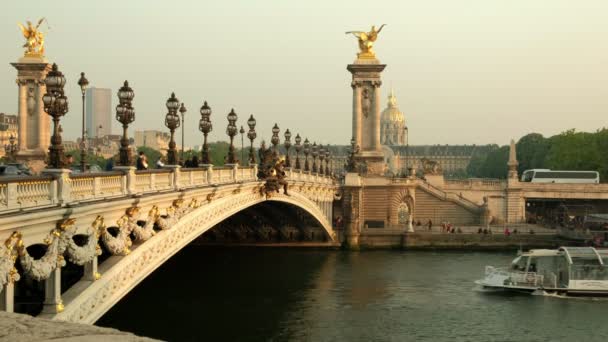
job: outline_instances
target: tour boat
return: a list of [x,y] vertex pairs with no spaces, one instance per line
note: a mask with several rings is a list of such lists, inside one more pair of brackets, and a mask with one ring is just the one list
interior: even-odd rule
[[586,296],[608,296],[608,250],[596,249],[592,247],[562,247],[556,250],[542,249],[534,249],[527,252],[519,253],[518,257],[514,259],[509,268],[496,268],[492,266],[486,266],[484,279],[474,281],[485,290],[500,290],[549,295]]

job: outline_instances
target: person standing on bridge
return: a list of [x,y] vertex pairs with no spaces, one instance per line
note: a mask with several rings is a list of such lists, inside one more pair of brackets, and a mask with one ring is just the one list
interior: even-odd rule
[[136,163],[137,170],[147,170],[148,168],[148,164],[146,156],[143,151],[140,151]]

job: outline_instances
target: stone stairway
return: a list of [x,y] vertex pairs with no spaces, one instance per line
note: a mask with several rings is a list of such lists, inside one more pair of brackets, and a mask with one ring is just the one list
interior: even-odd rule
[[442,222],[448,222],[458,225],[464,225],[479,224],[482,211],[482,207],[465,198],[455,194],[445,192],[429,184],[425,184],[418,187],[416,193],[416,199],[414,215],[414,221],[420,220],[424,226],[430,218],[435,226]]

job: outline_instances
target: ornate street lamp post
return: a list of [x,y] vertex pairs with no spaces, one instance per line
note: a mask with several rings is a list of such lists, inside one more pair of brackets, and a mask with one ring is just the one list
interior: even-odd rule
[[278,133],[279,135],[280,130],[276,122],[272,129],[272,133],[271,142],[273,146],[273,153],[276,157],[278,154],[277,145],[278,145],[280,141],[279,137]]
[[239,132],[241,136],[241,153],[240,164],[244,165],[244,136],[245,130],[242,125],[239,131]]
[[81,76],[77,84],[81,87],[82,101],[82,124],[81,141],[80,145],[81,151],[81,171],[84,172],[86,171],[86,145],[85,140],[86,142],[85,135],[85,97],[86,89],[89,83],[85,77],[85,73],[81,71]]
[[299,154],[302,148],[301,143],[301,138],[298,133],[295,138],[295,147],[294,145],[296,152],[296,160],[295,169],[297,170],[301,169],[300,161],[299,158]]
[[176,144],[174,140],[174,133],[176,128],[180,127],[180,119],[177,113],[180,106],[179,100],[176,98],[174,93],[172,93],[170,98],[166,101],[166,106],[168,110],[165,120],[165,125],[170,131],[170,137],[169,148],[167,152],[167,165],[177,165],[177,155]]
[[210,108],[205,100],[204,103],[200,110],[201,116],[199,123],[199,129],[204,135],[204,140],[202,150],[202,155],[201,164],[211,164],[209,156],[208,144],[207,143],[207,137],[208,133],[212,131],[212,124],[210,120],[210,116],[212,112],[211,108]]
[[319,145],[318,155],[319,157],[319,172],[322,176],[324,173],[324,168],[323,163],[325,156],[325,151],[323,145]]
[[184,146],[185,144],[184,139],[185,121],[184,117],[187,110],[184,104],[185,103],[181,103],[181,108],[180,106],[179,111],[181,115],[181,121],[184,125],[181,130],[181,158],[182,166],[185,160],[184,155]]
[[234,137],[237,133],[236,120],[237,122],[237,115],[232,108],[230,112],[227,116],[228,122],[229,122],[226,131],[227,134],[230,138],[230,143],[228,155],[227,160],[228,164],[235,164],[237,161],[235,157],[233,141]]
[[331,164],[329,146],[326,150],[326,169],[325,174],[329,176],[331,175]]
[[312,150],[311,154],[312,153],[313,160],[312,171],[314,173],[318,172],[316,161],[316,159],[318,155],[318,148],[316,144],[316,142],[314,142],[311,149]]
[[303,151],[305,155],[305,162],[304,171],[310,171],[309,165],[308,156],[310,152],[310,144],[308,139],[306,138],[304,142],[304,149]]
[[120,141],[121,145],[119,155],[119,166],[131,166],[131,151],[129,148],[129,141],[127,134],[128,125],[134,121],[135,117],[134,109],[132,106],[132,100],[134,97],[134,92],[129,86],[127,81],[125,81],[123,86],[119,90],[117,94],[119,99],[119,103],[116,108],[116,119],[123,125],[123,136]]
[[284,142],[284,146],[286,150],[286,156],[285,163],[285,167],[291,167],[289,154],[289,150],[291,146],[291,142],[290,140],[292,135],[288,128],[284,134],[285,139]]
[[247,134],[249,141],[250,139],[249,160],[249,165],[253,165],[256,163],[255,158],[255,156],[253,146],[253,141],[257,136],[256,132],[255,131],[256,121],[252,114],[248,120],[247,123],[249,127],[249,130]]
[[68,101],[63,90],[66,80],[63,74],[58,70],[58,66],[54,63],[51,70],[47,75],[44,81],[47,92],[42,99],[44,106],[44,111],[53,118],[53,134],[51,140],[51,145],[49,148],[49,160],[48,167],[52,169],[61,169],[64,165],[64,160],[62,141],[61,135],[59,131],[60,122],[60,118],[68,112]]
[[5,151],[6,159],[12,162],[16,161],[15,160],[15,156],[17,151],[16,138],[11,134],[9,138],[9,144],[5,145]]

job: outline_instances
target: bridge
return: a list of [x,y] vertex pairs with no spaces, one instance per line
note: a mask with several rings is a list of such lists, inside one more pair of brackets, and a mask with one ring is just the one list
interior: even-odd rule
[[[327,158],[324,172],[301,171],[297,160],[294,169],[286,168],[287,193],[277,191],[278,177],[266,168],[266,179],[275,178],[273,185],[258,179],[257,166],[238,166],[234,153],[237,114],[232,111],[228,114],[230,145],[227,168],[209,165],[206,140],[211,128],[211,110],[206,101],[201,109],[200,128],[204,135],[202,168],[182,168],[178,166],[174,133],[179,124],[179,102],[173,93],[167,104],[168,113],[165,119],[171,137],[165,169],[138,172],[131,166],[128,127],[135,119],[132,103],[134,92],[127,82],[118,91],[117,119],[123,127],[118,166],[109,172],[73,174],[66,170],[59,122],[68,109],[63,90],[65,80],[57,65],[51,66],[43,56],[25,56],[12,65],[17,69],[19,121],[18,146],[8,146],[15,159],[43,173],[37,177],[0,177],[0,302],[0,310],[16,311],[16,295],[38,305],[34,314],[43,317],[76,322],[93,323],[138,284],[174,254],[215,226],[260,206],[276,206],[275,213],[286,207],[297,208],[315,221],[327,244],[357,248],[361,245],[403,247],[408,237],[416,238],[415,221],[438,223],[446,221],[462,226],[517,224],[525,222],[529,203],[536,201],[608,201],[608,184],[535,184],[518,182],[515,145],[512,141],[508,165],[509,175],[506,180],[471,179],[465,180],[445,180],[436,163],[427,161],[422,178],[414,167],[405,178],[386,177],[386,164],[380,138],[381,74],[386,66],[373,56],[366,55],[346,67],[352,75],[352,135],[347,173],[338,181],[328,175]],[[296,159],[302,147],[307,171],[309,151],[313,159],[314,171],[318,155],[323,170],[323,150],[305,140],[301,146],[299,134],[295,139]],[[253,114],[247,122],[252,156],[255,121]],[[278,153],[279,127],[275,124],[271,141],[274,153]],[[288,159],[291,133],[285,131],[284,145]],[[333,218],[343,217],[343,227],[332,227]],[[305,227],[300,227],[303,236],[312,236]],[[49,116],[53,117],[52,139]],[[53,101],[59,95],[63,101]]]
[[[23,276],[44,284],[44,301],[41,317],[78,322],[93,323],[142,280],[173,255],[196,238],[220,222],[245,209],[263,202],[282,202],[302,209],[318,222],[330,243],[337,243],[337,236],[331,225],[333,202],[340,187],[331,177],[304,171],[287,169],[288,195],[281,193],[265,194],[264,182],[257,179],[257,166],[234,166],[182,169],[178,167],[148,171],[136,171],[132,168],[122,171],[73,175],[4,178],[0,183],[0,240],[5,242],[0,249],[0,284],[2,288],[2,310],[14,311],[15,282]],[[68,288],[62,288],[62,269],[68,262],[82,267],[84,275]],[[98,262],[102,249],[111,256],[103,255],[103,262]]]

